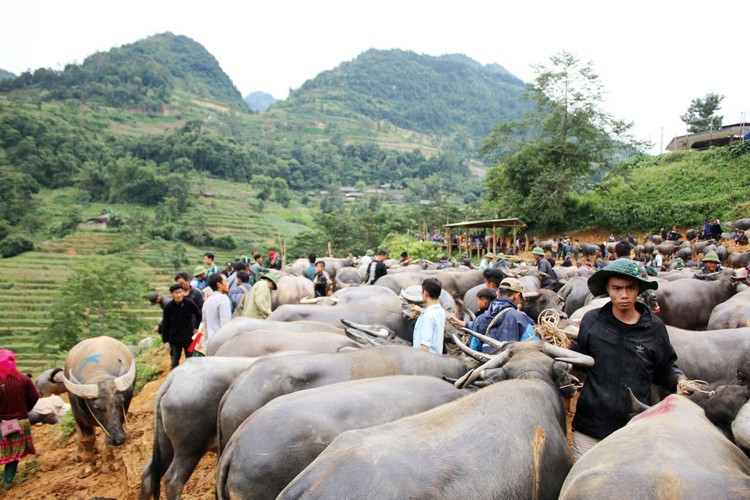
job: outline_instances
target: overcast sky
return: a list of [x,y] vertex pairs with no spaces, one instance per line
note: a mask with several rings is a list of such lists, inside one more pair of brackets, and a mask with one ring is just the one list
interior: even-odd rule
[[352,59],[369,48],[386,49],[397,48],[435,56],[460,52],[484,64],[498,63],[526,82],[535,77],[531,65],[547,61],[550,55],[564,49],[593,64],[608,93],[603,108],[620,118],[633,121],[638,138],[654,142],[654,153],[667,144],[672,136],[685,133],[685,127],[679,118],[693,99],[714,91],[725,96],[720,113],[724,115],[724,125],[750,119],[748,91],[747,37],[750,17],[750,2],[735,2],[719,4],[694,1],[641,1],[622,2],[538,0],[534,2],[478,1],[433,1],[281,0],[258,2],[143,0],[118,1],[0,0],[0,68],[16,73],[40,67],[62,69],[67,63],[80,63],[88,55],[166,31],[191,37],[213,54],[243,95],[262,89],[280,99],[320,72]]

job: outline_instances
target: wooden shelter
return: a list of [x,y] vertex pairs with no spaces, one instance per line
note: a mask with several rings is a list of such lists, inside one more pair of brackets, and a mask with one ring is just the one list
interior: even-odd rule
[[[468,231],[471,228],[492,229],[492,249],[493,253],[497,253],[497,228],[513,228],[513,244],[515,244],[518,229],[528,227],[519,218],[508,218],[506,219],[483,220],[473,221],[467,221],[455,223],[449,223],[444,225],[445,231],[445,237],[449,258],[452,254],[452,232],[457,229],[465,235],[465,241],[467,252],[471,256]],[[460,251],[461,244],[459,242],[458,249]]]

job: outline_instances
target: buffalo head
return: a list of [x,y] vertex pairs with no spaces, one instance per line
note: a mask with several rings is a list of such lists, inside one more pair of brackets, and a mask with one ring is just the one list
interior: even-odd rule
[[115,378],[111,378],[88,384],[81,383],[71,374],[69,379],[63,374],[63,382],[71,397],[71,403],[80,406],[84,414],[90,415],[94,423],[100,426],[107,436],[107,444],[118,446],[125,442],[126,436],[123,426],[125,422],[125,415],[133,392],[136,375],[136,365],[134,359],[125,373]]

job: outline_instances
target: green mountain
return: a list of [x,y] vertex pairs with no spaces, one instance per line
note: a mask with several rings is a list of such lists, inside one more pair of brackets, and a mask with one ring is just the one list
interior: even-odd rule
[[401,50],[378,50],[372,49],[330,71],[325,71],[292,92],[288,100],[281,104],[289,114],[318,111],[320,115],[349,115],[355,113],[375,121],[385,121],[402,129],[429,135],[452,136],[463,136],[474,144],[484,137],[498,121],[519,119],[528,108],[528,104],[522,98],[524,83],[498,64],[484,66],[464,55],[456,54],[434,57]]
[[121,109],[138,109],[153,113],[161,113],[175,91],[182,91],[201,96],[208,101],[239,111],[246,111],[247,107],[240,94],[228,76],[223,72],[215,58],[200,44],[185,36],[164,33],[87,57],[81,65],[68,64],[63,71],[40,68],[32,72],[24,72],[16,78],[2,81],[0,91],[40,89],[43,101],[74,100],[97,103]]
[[8,71],[1,68],[0,69],[0,80],[3,79],[14,78],[17,76],[16,75]]
[[260,91],[254,92],[247,95],[244,99],[250,109],[257,112],[266,112],[270,106],[279,100],[275,98],[270,94]]

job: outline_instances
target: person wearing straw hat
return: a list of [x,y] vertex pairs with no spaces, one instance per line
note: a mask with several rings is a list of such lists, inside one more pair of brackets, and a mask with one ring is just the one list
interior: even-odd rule
[[716,252],[710,251],[704,255],[702,260],[703,268],[696,274],[703,276],[713,273],[722,271],[723,269],[720,264],[720,260]]
[[276,276],[269,273],[261,276],[259,280],[243,297],[239,310],[241,310],[241,316],[250,318],[265,319],[272,313],[272,301],[271,292],[277,289],[278,282]]
[[487,252],[482,260],[479,265],[479,269],[482,270],[494,267],[494,265],[493,261],[495,257],[493,253],[491,252]]
[[602,307],[588,312],[582,319],[576,344],[570,343],[572,349],[593,357],[596,362],[594,366],[586,369],[587,377],[579,398],[573,425],[573,459],[577,460],[599,441],[625,425],[629,419],[630,408],[626,390],[631,389],[638,401],[651,405],[651,384],[660,385],[674,392],[680,382],[687,379],[676,363],[678,357],[670,343],[666,328],[659,318],[651,314],[648,307],[636,301],[639,294],[647,290],[657,290],[658,283],[643,277],[639,264],[629,259],[620,258],[612,262],[604,269],[597,271],[588,279],[588,287],[593,296],[608,295],[611,301]]

